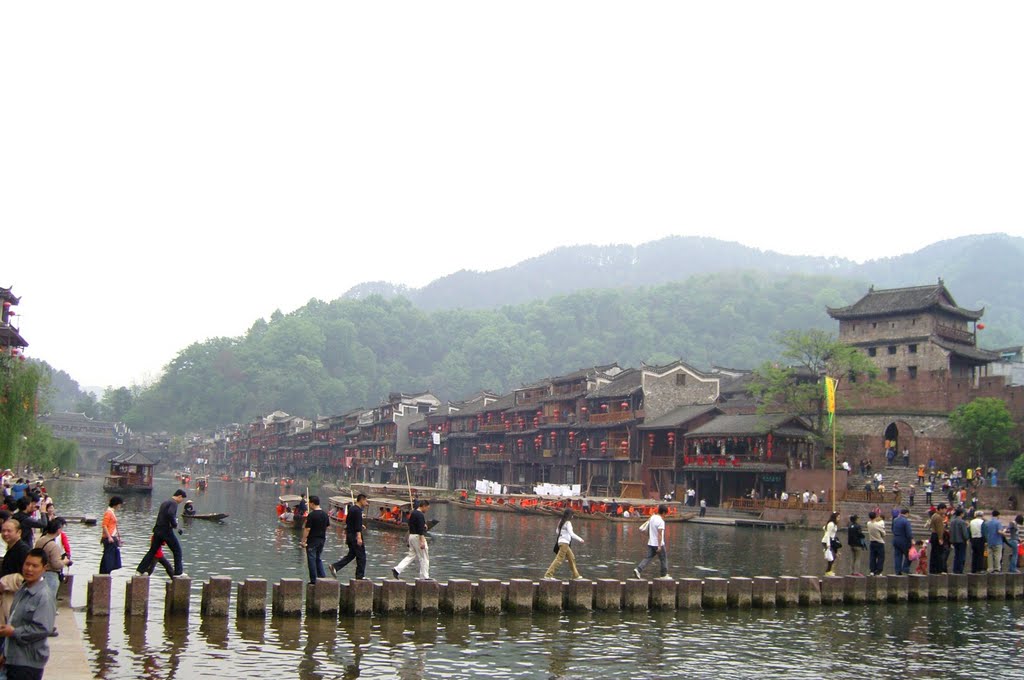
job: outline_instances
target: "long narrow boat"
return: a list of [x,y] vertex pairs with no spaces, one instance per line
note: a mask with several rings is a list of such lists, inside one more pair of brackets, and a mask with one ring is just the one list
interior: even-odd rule
[[[402,517],[408,517],[412,510],[412,504],[407,501],[384,498],[380,498],[372,500],[364,512],[363,526],[377,530],[399,532],[408,532],[408,523],[403,519],[398,520],[381,518],[384,512],[393,513],[396,507]],[[337,521],[346,514],[345,507],[350,503],[350,499],[342,497],[329,497],[329,516]],[[426,523],[428,532],[440,522],[436,519],[428,519]]]
[[194,519],[199,520],[220,521],[230,516],[226,513],[200,513],[202,514],[186,515],[181,516],[186,520],[190,520]]

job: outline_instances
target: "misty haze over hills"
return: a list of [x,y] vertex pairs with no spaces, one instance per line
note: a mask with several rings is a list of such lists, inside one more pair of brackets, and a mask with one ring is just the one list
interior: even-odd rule
[[927,285],[942,277],[959,304],[971,308],[986,307],[986,325],[992,330],[983,341],[987,346],[1024,342],[1024,284],[1019,277],[1024,268],[1024,239],[1003,234],[981,234],[940,241],[908,254],[889,256],[880,242],[879,257],[861,264],[842,257],[791,256],[707,237],[673,236],[639,245],[584,245],[559,248],[506,268],[484,272],[462,270],[435,280],[421,288],[411,288],[382,281],[360,283],[346,292],[342,298],[361,299],[373,295],[405,297],[425,311],[448,309],[489,309],[569,294],[578,290],[648,286],[684,280],[691,276],[736,271],[752,271],[768,273],[826,275],[858,281],[881,288]]

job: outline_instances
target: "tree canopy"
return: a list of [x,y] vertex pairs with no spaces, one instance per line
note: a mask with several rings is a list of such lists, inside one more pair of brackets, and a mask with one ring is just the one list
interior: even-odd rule
[[751,393],[760,400],[759,412],[778,411],[802,415],[810,419],[811,427],[819,454],[827,440],[831,439],[831,426],[828,418],[823,380],[825,376],[841,381],[849,380],[854,390],[883,394],[890,390],[889,386],[877,380],[879,371],[875,364],[858,349],[840,342],[833,334],[817,329],[783,331],[777,339],[781,349],[778,361],[764,363],[756,369],[750,388]]
[[243,337],[216,338],[185,347],[167,366],[161,379],[137,396],[124,420],[136,430],[181,432],[220,424],[245,422],[276,409],[307,416],[338,414],[354,408],[373,406],[391,392],[431,391],[442,399],[462,399],[482,389],[505,393],[527,382],[616,361],[625,366],[681,358],[697,365],[753,366],[771,356],[778,346],[768,338],[785,327],[831,327],[825,309],[860,295],[864,285],[825,277],[777,276],[741,272],[700,277],[651,288],[584,291],[543,301],[491,310],[446,310],[426,313],[404,299],[372,296],[359,300],[312,301],[290,314],[275,313],[269,321],[257,320]]
[[1015,428],[1012,418],[1002,399],[987,397],[976,399],[953,410],[949,417],[949,424],[954,433],[957,449],[967,456],[971,466],[984,467],[1003,459],[1017,451],[1019,447],[1012,434]]

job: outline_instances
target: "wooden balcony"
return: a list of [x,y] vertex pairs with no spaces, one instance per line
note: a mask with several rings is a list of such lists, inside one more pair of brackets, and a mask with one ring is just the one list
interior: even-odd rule
[[511,454],[507,453],[490,453],[478,454],[476,458],[479,462],[505,462],[511,460]]
[[506,432],[506,427],[504,423],[495,424],[483,425],[479,426],[477,431],[481,433],[502,433]]
[[641,410],[622,411],[596,414],[591,414],[588,420],[590,423],[601,424],[614,423],[626,421],[634,419],[642,419],[645,413]]
[[945,325],[937,324],[935,328],[936,334],[941,337],[956,342],[971,345],[975,345],[975,335],[967,331]]

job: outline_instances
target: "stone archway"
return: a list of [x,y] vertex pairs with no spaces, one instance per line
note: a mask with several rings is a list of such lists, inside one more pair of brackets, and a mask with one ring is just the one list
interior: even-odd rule
[[883,435],[883,442],[895,442],[895,446],[896,456],[893,463],[897,465],[902,465],[902,452],[906,447],[910,452],[910,459],[911,465],[916,465],[915,436],[914,430],[906,421],[900,420],[891,421],[885,429]]

